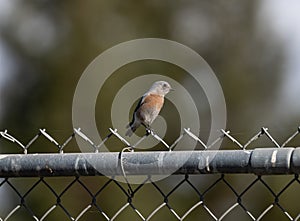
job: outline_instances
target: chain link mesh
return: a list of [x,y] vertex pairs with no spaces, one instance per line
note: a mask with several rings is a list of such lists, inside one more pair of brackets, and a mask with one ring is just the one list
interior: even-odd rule
[[[0,220],[134,220],[232,220],[237,218],[241,220],[288,220],[300,220],[300,208],[298,203],[300,194],[299,187],[300,182],[298,174],[293,174],[264,176],[253,174],[231,174],[193,175],[188,173],[183,175],[174,175],[156,182],[151,175],[144,174],[142,183],[135,185],[116,181],[114,177],[95,176],[57,177],[10,177],[0,178]],[[101,152],[101,148],[106,142],[114,137],[121,142],[120,151],[133,151],[140,146],[143,140],[151,137],[159,141],[165,151],[173,151],[176,146],[184,137],[188,137],[198,142],[202,151],[211,150],[217,143],[225,141],[230,144],[230,149],[245,150],[255,147],[266,146],[266,142],[260,143],[259,140],[263,139],[271,144],[270,146],[278,148],[291,147],[297,147],[300,130],[300,127],[280,142],[273,137],[267,128],[263,127],[248,140],[240,142],[236,135],[221,128],[219,137],[208,145],[194,132],[187,127],[174,142],[169,144],[153,131],[149,131],[133,145],[114,129],[110,128],[107,136],[103,138],[101,143],[97,144],[79,128],[75,128],[64,141],[60,142],[44,129],[40,129],[36,135],[25,144],[6,130],[0,132],[0,141],[5,145],[7,141],[16,145],[19,149],[21,154],[28,154],[36,141],[43,138],[51,142],[54,151],[58,154],[67,154],[71,142],[78,137],[89,145],[91,152]],[[0,160],[7,155],[1,154]]]

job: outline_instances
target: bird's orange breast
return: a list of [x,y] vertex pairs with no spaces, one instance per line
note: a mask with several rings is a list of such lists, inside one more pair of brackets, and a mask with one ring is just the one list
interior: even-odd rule
[[145,99],[143,103],[143,108],[150,109],[155,109],[159,112],[162,107],[164,102],[164,97],[159,95],[153,94],[149,94]]

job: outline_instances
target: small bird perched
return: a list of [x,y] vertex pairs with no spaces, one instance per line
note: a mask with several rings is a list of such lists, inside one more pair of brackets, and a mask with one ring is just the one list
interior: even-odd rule
[[164,96],[169,93],[172,89],[169,83],[165,81],[158,81],[154,83],[153,84],[149,90],[142,96],[133,114],[133,118],[131,122],[127,127],[128,129],[126,133],[126,136],[131,136],[141,124],[146,127],[147,130],[150,130],[150,126],[154,120],[155,120],[159,113],[163,105],[164,101]]

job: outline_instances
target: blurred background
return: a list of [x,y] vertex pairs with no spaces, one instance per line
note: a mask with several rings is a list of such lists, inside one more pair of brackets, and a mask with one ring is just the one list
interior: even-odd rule
[[[39,128],[46,128],[48,132],[62,142],[72,131],[72,99],[78,81],[82,73],[90,62],[103,51],[121,42],[139,38],[164,38],[179,42],[193,49],[205,59],[217,75],[224,92],[227,106],[227,127],[241,142],[246,141],[263,126],[268,127],[276,139],[281,142],[299,126],[299,117],[300,105],[298,101],[300,76],[300,2],[296,0],[281,1],[277,0],[247,1],[241,2],[236,0],[224,1],[219,0],[207,1],[128,1],[124,2],[89,0],[60,1],[50,0],[35,1],[29,0],[0,0],[0,130],[8,129],[10,133],[26,143],[35,135]],[[126,79],[116,78],[110,80],[110,85],[104,93],[108,97],[113,97],[116,91],[110,88],[120,88]],[[16,147],[0,140],[0,153],[21,152]],[[111,122],[99,119],[100,133],[105,133]],[[50,152],[46,145],[42,146],[37,144],[32,152]],[[211,201],[221,201],[227,198],[217,191]],[[42,208],[38,196],[33,194],[32,201]],[[98,107],[99,118],[109,110]],[[151,64],[130,69],[145,71]],[[69,152],[78,151],[74,141],[74,149],[69,147]],[[102,107],[109,107],[109,99],[106,106],[105,99]],[[7,199],[11,196],[2,192]],[[240,183],[233,177],[232,182]],[[184,82],[184,76],[178,80]],[[74,194],[74,198],[83,196]],[[278,180],[278,185],[285,180]],[[16,220],[22,215],[16,215]],[[3,208],[1,213],[6,214]]]

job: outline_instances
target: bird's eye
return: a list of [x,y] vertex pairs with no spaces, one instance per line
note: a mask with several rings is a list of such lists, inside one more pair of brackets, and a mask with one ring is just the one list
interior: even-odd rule
[[167,85],[167,84],[164,83],[163,86],[165,88],[169,87]]

